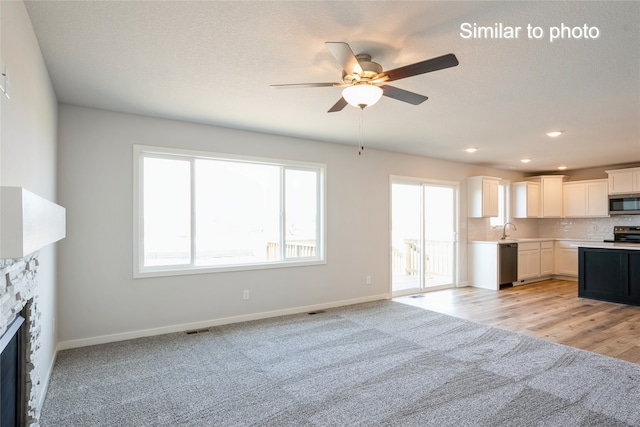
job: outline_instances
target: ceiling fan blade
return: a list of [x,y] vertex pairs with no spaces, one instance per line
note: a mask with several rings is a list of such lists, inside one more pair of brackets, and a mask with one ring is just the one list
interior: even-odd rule
[[332,86],[343,84],[341,83],[300,83],[298,84],[284,84],[270,85],[270,88],[274,88],[278,89],[283,88],[287,89],[290,88],[301,88],[324,87],[334,87]]
[[328,113],[341,111],[344,107],[348,105],[347,101],[343,98],[341,97],[339,101],[338,99],[338,102],[328,110]]
[[386,85],[380,86],[383,91],[383,95],[394,99],[408,103],[414,105],[418,105],[427,100],[429,97],[412,92]]
[[336,59],[337,61],[346,73],[352,75],[362,75],[363,70],[351,48],[347,43],[341,42],[325,42],[325,45],[330,52]]
[[459,62],[454,54],[448,54],[442,56],[405,66],[381,73],[381,76],[389,76],[388,81],[397,80],[408,77],[457,66]]
[[378,84],[383,83],[389,80],[389,76],[387,75],[379,75],[379,76],[371,80],[370,81],[371,84]]

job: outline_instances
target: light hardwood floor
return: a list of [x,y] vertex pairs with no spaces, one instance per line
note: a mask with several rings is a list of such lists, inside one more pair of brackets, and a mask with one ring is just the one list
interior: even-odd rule
[[577,281],[548,280],[531,284],[495,291],[469,287],[429,292],[418,298],[399,297],[394,300],[473,321],[498,327],[593,352],[640,364],[640,307],[579,298]]

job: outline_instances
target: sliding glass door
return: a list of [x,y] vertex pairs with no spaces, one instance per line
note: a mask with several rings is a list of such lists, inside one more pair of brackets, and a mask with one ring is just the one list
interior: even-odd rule
[[430,289],[452,287],[455,281],[456,207],[456,196],[457,188],[455,184],[415,181],[403,179],[393,179],[391,186],[391,201],[392,231],[391,240],[392,290],[394,294],[405,294],[424,291]]
[[392,182],[392,227],[391,246],[392,262],[392,292],[416,290],[421,290],[422,250],[422,186],[411,183],[400,183]]

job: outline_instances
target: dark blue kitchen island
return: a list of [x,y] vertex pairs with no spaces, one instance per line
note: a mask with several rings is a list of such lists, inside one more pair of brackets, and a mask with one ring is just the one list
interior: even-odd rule
[[605,244],[600,245],[580,246],[578,251],[579,271],[579,297],[588,298],[625,304],[640,305],[640,245]]

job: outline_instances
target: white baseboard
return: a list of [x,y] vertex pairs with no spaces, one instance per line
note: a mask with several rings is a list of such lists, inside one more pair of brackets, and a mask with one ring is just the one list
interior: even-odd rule
[[57,351],[63,350],[139,338],[160,335],[229,324],[262,319],[286,315],[296,314],[374,301],[388,299],[392,296],[388,294],[383,294],[365,297],[320,304],[250,314],[209,320],[150,329],[140,330],[115,334],[58,342]]
[[554,279],[572,281],[578,281],[578,277],[574,276],[557,275],[553,275],[552,278]]
[[552,275],[546,275],[548,276],[544,276],[536,278],[529,279],[518,282],[514,282],[514,286],[517,286],[529,284],[551,279],[562,280],[574,281],[578,281],[578,278],[574,276]]

